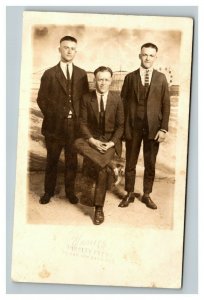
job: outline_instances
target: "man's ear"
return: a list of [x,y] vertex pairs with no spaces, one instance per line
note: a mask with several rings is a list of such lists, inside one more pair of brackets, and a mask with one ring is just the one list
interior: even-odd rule
[[139,55],[139,59],[141,60],[141,52]]

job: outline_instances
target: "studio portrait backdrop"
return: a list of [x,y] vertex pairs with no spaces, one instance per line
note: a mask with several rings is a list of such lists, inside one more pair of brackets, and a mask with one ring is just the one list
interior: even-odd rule
[[[111,90],[120,95],[123,82],[126,75],[138,68],[140,64],[139,55],[141,46],[148,41],[150,41],[158,46],[159,50],[155,68],[166,75],[168,81],[171,98],[171,109],[168,138],[165,143],[160,145],[160,151],[157,159],[156,180],[156,189],[161,199],[165,193],[165,201],[161,201],[163,206],[160,215],[157,214],[151,221],[148,217],[148,224],[141,224],[142,220],[137,220],[141,223],[134,223],[131,225],[154,225],[158,227],[172,227],[172,219],[175,173],[175,153],[177,126],[177,116],[179,97],[179,89],[180,81],[178,64],[179,66],[181,41],[181,31],[177,30],[157,30],[153,31],[145,28],[139,29],[111,27],[78,25],[75,26],[37,25],[32,27],[32,41],[33,45],[32,50],[33,59],[32,82],[32,91],[30,137],[30,163],[29,167],[30,175],[30,190],[34,192],[30,194],[29,201],[29,219],[31,223],[44,222],[59,222],[58,213],[53,220],[47,216],[45,221],[42,214],[37,216],[33,215],[33,205],[32,196],[34,199],[42,193],[42,178],[45,167],[46,151],[44,143],[44,138],[41,133],[42,115],[36,101],[41,79],[44,71],[57,64],[60,58],[58,49],[59,45],[59,39],[67,34],[76,37],[78,41],[78,52],[75,60],[75,64],[81,66],[87,71],[90,89],[94,89],[94,76],[93,72],[97,67],[102,65],[109,66],[114,72]],[[141,178],[143,171],[143,161],[141,153],[137,170],[137,176]],[[60,222],[70,223],[71,219],[61,215]],[[124,180],[122,180],[118,189],[121,193],[124,185]],[[62,163],[59,166],[59,171],[63,172],[63,155],[61,156]],[[124,165],[125,149],[124,149],[121,161]],[[137,188],[137,192],[142,192],[140,184]],[[60,192],[62,184],[61,180],[58,187]],[[113,200],[117,205],[117,199]],[[42,171],[42,176],[38,173]],[[110,193],[109,197],[114,197]],[[36,206],[35,211],[39,209]],[[127,223],[129,218],[124,222]],[[63,213],[63,206],[61,213]]]

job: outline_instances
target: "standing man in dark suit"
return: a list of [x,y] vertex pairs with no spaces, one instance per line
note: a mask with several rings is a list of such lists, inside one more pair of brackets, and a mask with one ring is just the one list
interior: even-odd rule
[[159,148],[159,144],[165,140],[168,129],[168,125],[170,110],[170,101],[168,85],[166,78],[164,74],[153,69],[153,65],[157,57],[158,47],[151,43],[146,43],[141,47],[141,51],[139,55],[141,62],[140,68],[126,76],[122,89],[121,95],[124,102],[125,118],[126,161],[125,176],[125,188],[127,194],[118,206],[121,207],[127,207],[129,203],[134,201],[134,189],[136,173],[136,166],[141,146],[141,142],[143,142],[144,171],[143,186],[143,191],[142,202],[146,204],[146,206],[152,209],[156,209],[157,207],[150,197],[152,190],[155,174],[155,169],[156,159]]
[[111,161],[115,153],[120,156],[122,151],[122,145],[121,138],[123,134],[124,126],[124,116],[123,105],[121,99],[110,91],[109,90],[111,83],[113,74],[111,69],[107,67],[101,66],[95,70],[96,91],[91,92],[83,96],[80,118],[80,127],[82,135],[82,138],[76,140],[75,145],[79,153],[93,162],[97,172],[97,176],[94,199],[95,211],[94,219],[93,221],[95,225],[101,224],[104,220],[104,216],[103,209],[107,188],[109,172],[110,172]]
[[76,53],[77,40],[73,37],[69,36],[64,36],[60,41],[59,51],[61,56],[60,62],[55,66],[45,71],[41,79],[41,83],[38,95],[37,102],[43,114],[42,134],[45,136],[45,140],[47,151],[47,157],[44,187],[45,191],[44,195],[40,198],[40,203],[45,204],[49,202],[51,197],[54,195],[57,175],[57,166],[62,149],[64,148],[65,160],[65,190],[66,196],[72,204],[76,204],[78,201],[74,191],[74,187],[77,168],[77,154],[73,147],[73,145],[78,127],[79,107],[82,95],[88,92],[88,81],[86,72],[72,63]]

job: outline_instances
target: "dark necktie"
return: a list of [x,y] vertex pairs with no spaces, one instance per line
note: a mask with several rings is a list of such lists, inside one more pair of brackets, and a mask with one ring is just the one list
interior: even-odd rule
[[148,87],[149,85],[149,69],[147,69],[145,75],[145,87]]
[[67,69],[66,70],[67,76],[67,80],[70,81],[70,76],[68,64],[67,65]]
[[105,128],[105,113],[104,106],[103,95],[101,95],[100,104],[100,129],[102,133],[103,134],[104,134]]
[[72,94],[71,89],[71,82],[69,70],[69,65],[67,64],[66,72],[67,78],[67,85],[68,101],[67,105],[68,109],[68,115],[71,116],[73,114],[72,109],[72,101],[71,92]]
[[104,106],[103,95],[101,95],[100,104],[100,111],[104,116]]

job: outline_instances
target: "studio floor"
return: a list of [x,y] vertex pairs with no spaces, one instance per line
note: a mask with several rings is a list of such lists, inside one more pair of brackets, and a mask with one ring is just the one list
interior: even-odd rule
[[[136,180],[135,191],[137,194],[135,201],[125,208],[119,208],[118,205],[124,195],[124,177],[118,186],[113,188],[107,192],[104,208],[105,222],[99,226],[127,226],[145,228],[171,229],[173,225],[174,185],[173,180],[166,178],[156,178],[152,195],[151,194],[152,200],[156,203],[158,208],[154,210],[147,208],[140,200],[140,195],[142,192],[142,177],[138,177]],[[29,187],[27,207],[27,217],[28,223],[33,224],[73,225],[86,225],[95,226],[92,221],[94,212],[94,208],[88,205],[92,200],[94,187],[88,181],[88,184],[82,174],[78,174],[76,182],[76,193],[81,202],[76,205],[72,205],[65,197],[63,178],[63,174],[59,174],[55,195],[48,204],[44,205],[39,204],[39,199],[43,192],[44,172],[33,172],[29,174]]]

